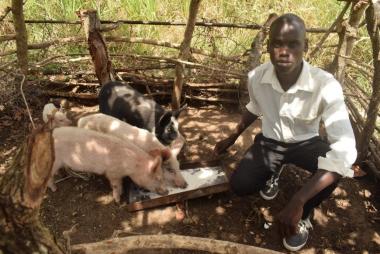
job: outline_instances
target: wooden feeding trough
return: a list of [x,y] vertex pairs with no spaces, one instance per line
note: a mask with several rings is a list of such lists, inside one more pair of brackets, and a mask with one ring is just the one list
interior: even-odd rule
[[185,163],[182,167],[182,173],[188,184],[187,188],[183,189],[177,188],[169,188],[169,193],[165,197],[142,189],[133,184],[130,183],[127,207],[128,211],[135,211],[159,206],[205,196],[226,191],[229,189],[228,179],[224,171],[217,161],[210,161],[206,162]]

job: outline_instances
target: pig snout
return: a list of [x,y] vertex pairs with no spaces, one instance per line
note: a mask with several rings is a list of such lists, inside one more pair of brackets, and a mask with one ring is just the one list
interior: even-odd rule
[[169,193],[168,189],[167,189],[163,187],[157,187],[155,190],[155,192],[161,195],[167,195]]
[[165,167],[163,170],[164,179],[169,186],[181,188],[185,189],[188,185],[181,173],[179,169],[174,169]]
[[187,189],[188,183],[183,179],[184,180],[177,179],[176,178],[175,184],[177,187],[185,189],[186,187]]

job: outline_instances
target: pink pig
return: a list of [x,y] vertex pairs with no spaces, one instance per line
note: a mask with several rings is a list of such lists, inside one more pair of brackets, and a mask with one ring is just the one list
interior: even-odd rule
[[48,185],[54,192],[56,189],[53,178],[58,169],[64,166],[67,166],[76,171],[96,173],[107,177],[111,185],[113,192],[113,197],[116,202],[120,202],[120,197],[122,193],[122,178],[128,176],[138,185],[158,194],[167,195],[168,191],[165,184],[161,167],[162,159],[167,159],[170,155],[170,150],[166,149],[153,149],[147,153],[132,143],[113,136],[90,130],[74,127],[61,127],[53,130],[55,159],[52,170],[52,175]]
[[[97,113],[80,118],[77,124],[78,127],[88,129],[94,130],[117,137],[128,142],[132,142],[144,151],[149,151],[155,149],[163,150],[166,148],[157,138],[153,133],[141,128],[136,127],[111,116],[100,113]],[[176,157],[180,151],[184,143],[184,138],[180,135],[173,141],[171,147],[170,145],[171,154],[167,161],[163,161],[164,177],[168,184],[174,187],[186,188],[187,184],[181,173],[179,163]]]

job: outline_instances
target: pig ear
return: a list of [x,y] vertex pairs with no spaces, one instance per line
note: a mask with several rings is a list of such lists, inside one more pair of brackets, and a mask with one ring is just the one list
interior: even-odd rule
[[153,157],[161,156],[161,151],[158,149],[155,149],[151,150],[147,153]]
[[171,150],[167,148],[163,149],[161,151],[161,156],[163,161],[164,161],[168,160],[171,156]]
[[161,116],[161,117],[159,121],[159,125],[161,126],[165,126],[168,125],[171,120],[172,114],[172,113],[173,112],[169,111],[165,113]]
[[176,110],[172,112],[172,116],[173,116],[177,119],[182,111],[187,108],[187,104],[184,104],[182,107],[177,110]]
[[[152,168],[151,169],[151,173],[154,174],[159,170],[161,164],[161,160],[159,156],[155,156]],[[154,149],[158,151],[160,150],[156,149]]]

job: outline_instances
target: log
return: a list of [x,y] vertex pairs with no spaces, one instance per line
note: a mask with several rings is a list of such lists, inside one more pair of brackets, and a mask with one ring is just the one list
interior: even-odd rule
[[163,249],[180,249],[206,251],[210,253],[231,254],[277,254],[278,252],[258,247],[225,241],[198,237],[184,236],[171,234],[169,235],[143,235],[112,239],[99,242],[74,245],[72,247],[72,253],[74,254],[78,253],[83,254],[122,254],[132,250]]
[[57,243],[47,228],[43,226],[39,219],[39,208],[44,196],[54,160],[54,151],[53,140],[51,131],[43,128],[39,128],[31,133],[25,142],[18,149],[12,163],[0,179],[0,253],[16,253],[20,254],[39,253],[65,253],[64,249]]

